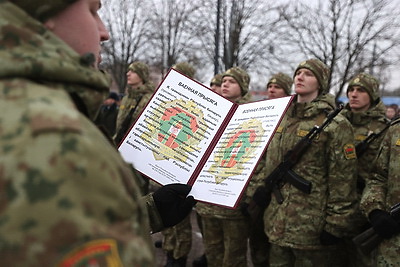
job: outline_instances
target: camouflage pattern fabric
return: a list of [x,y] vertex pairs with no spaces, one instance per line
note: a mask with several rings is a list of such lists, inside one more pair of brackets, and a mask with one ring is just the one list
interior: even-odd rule
[[330,69],[321,61],[317,59],[309,59],[300,63],[296,69],[294,73],[294,77],[295,76],[298,70],[302,68],[304,68],[308,69],[313,72],[313,73],[317,79],[319,84],[319,92],[320,94],[324,94],[328,93],[329,89],[328,87],[329,83]]
[[207,267],[240,267],[247,266],[246,254],[247,248],[247,236],[249,225],[247,220],[227,219],[221,219],[216,216],[209,217],[202,217],[203,229],[203,237],[205,253],[207,258]]
[[116,125],[116,134],[119,131],[123,122],[128,115],[131,109],[135,109],[131,119],[130,120],[130,124],[133,124],[146,106],[153,94],[155,87],[150,81],[136,89],[128,88],[128,93],[123,97],[119,108]]
[[[39,23],[8,1],[0,1],[0,56],[2,63],[0,67],[0,105],[3,111],[0,115],[0,146],[1,150],[0,169],[0,266],[52,266],[68,262],[73,266],[90,263],[106,266],[111,263],[115,266],[154,266],[154,255],[149,235],[148,214],[135,184],[132,173],[117,151],[98,130],[90,120],[77,110],[68,93],[75,92],[81,96],[86,106],[94,112],[100,105],[108,93],[108,80],[103,73],[83,63],[79,55]],[[147,204],[155,205],[150,195]],[[159,219],[155,212],[151,218]],[[90,252],[97,251],[96,255]]]
[[[378,104],[373,106],[368,110],[364,112],[359,112],[355,113],[351,111],[349,104],[346,104],[345,109],[341,112],[352,124],[354,132],[354,143],[357,145],[366,139],[371,134],[376,134],[383,130],[389,122],[385,117],[385,106],[380,100]],[[378,153],[380,145],[384,137],[384,134],[382,134],[371,143],[366,151],[362,156],[358,158],[357,172],[358,176],[357,180],[358,204],[361,199],[362,192],[364,188],[366,180],[371,173],[373,164],[371,164],[375,159]],[[349,241],[347,246],[349,250],[350,261],[355,262],[359,262],[360,266],[373,266],[372,258],[373,254],[367,255],[358,252],[350,240]],[[355,236],[363,231],[368,224],[367,218],[362,214],[360,209],[358,207],[356,215],[352,217],[353,236]]]
[[177,259],[188,256],[191,249],[192,241],[192,227],[190,219],[190,214],[183,221],[172,227],[166,229],[162,231],[163,237],[163,243],[162,247],[164,251],[171,254],[174,259]]
[[347,93],[349,89],[354,86],[359,86],[365,89],[369,95],[372,103],[374,103],[378,101],[379,97],[379,81],[374,77],[373,76],[366,73],[360,73],[350,80],[347,91]]
[[[396,124],[389,128],[382,142],[381,147],[372,172],[368,179],[361,202],[361,208],[366,216],[374,209],[390,210],[390,207],[395,204],[400,202],[400,165],[399,161],[400,157],[400,120],[398,119]],[[400,266],[400,245],[400,236],[399,234],[389,239],[385,239],[379,246],[377,250],[377,259],[376,266]]]
[[[300,249],[323,249],[319,237],[323,230],[338,237],[342,237],[349,233],[350,219],[355,213],[356,195],[356,157],[353,140],[353,130],[348,120],[339,114],[313,142],[310,147],[293,169],[298,175],[312,183],[312,189],[311,194],[306,194],[299,190],[289,183],[285,183],[280,190],[284,200],[282,204],[278,204],[274,195],[264,214],[265,231],[271,243],[279,246]],[[309,103],[296,103],[296,98],[289,108],[271,142],[266,153],[266,169],[269,174],[282,160],[283,155],[291,148],[316,125],[320,125],[328,112],[333,110],[335,105],[334,96],[327,94],[323,94]]]

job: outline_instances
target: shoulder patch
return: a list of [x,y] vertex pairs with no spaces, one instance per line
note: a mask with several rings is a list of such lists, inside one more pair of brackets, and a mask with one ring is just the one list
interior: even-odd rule
[[283,127],[281,126],[279,126],[276,131],[278,133],[282,133],[283,131]]
[[352,144],[346,144],[346,146],[345,144],[343,148],[344,154],[346,159],[355,159],[356,157],[356,153],[355,146]]
[[299,129],[297,132],[297,136],[302,137],[306,136],[309,132],[309,131]]
[[64,267],[87,266],[98,266],[119,267],[123,267],[118,251],[116,241],[112,239],[101,239],[88,242],[76,248],[65,256],[56,267]]
[[396,146],[400,146],[400,140],[399,138],[396,142]]
[[356,141],[364,141],[367,137],[368,136],[362,135],[356,135],[355,138]]

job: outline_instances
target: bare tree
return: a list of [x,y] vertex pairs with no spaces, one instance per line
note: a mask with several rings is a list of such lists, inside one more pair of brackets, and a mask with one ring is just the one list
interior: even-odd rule
[[103,4],[106,8],[101,9],[103,20],[111,35],[111,39],[103,44],[103,64],[107,70],[111,73],[118,87],[120,92],[123,92],[126,84],[126,71],[129,64],[134,61],[139,60],[144,60],[142,54],[146,47],[147,37],[146,33],[149,27],[149,19],[145,13],[145,8],[140,0],[103,0]]
[[330,67],[331,71],[330,84],[334,89],[337,98],[341,95],[347,82],[357,73],[363,71],[369,72],[385,82],[385,77],[380,74],[395,62],[390,60],[393,52],[400,44],[398,11],[397,7],[387,0],[332,0],[328,2],[320,0],[316,7],[312,7],[301,4],[292,4],[280,9],[280,13],[285,22],[280,26],[281,33],[286,35],[285,42],[292,44],[292,49],[286,51],[293,56],[297,54],[297,58],[302,57],[312,57],[320,59]]
[[195,51],[196,47],[195,43],[196,37],[192,28],[196,25],[195,14],[201,6],[201,1],[191,2],[184,0],[170,0],[160,1],[152,0],[149,4],[149,11],[148,15],[151,21],[151,26],[148,33],[151,37],[149,40],[152,49],[146,53],[151,60],[160,70],[162,75],[164,75],[164,71],[179,61],[188,61],[194,65],[197,65],[197,57]]

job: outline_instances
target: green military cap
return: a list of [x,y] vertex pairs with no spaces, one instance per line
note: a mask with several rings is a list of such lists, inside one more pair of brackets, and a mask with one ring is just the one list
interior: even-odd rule
[[366,73],[360,73],[351,79],[348,85],[347,93],[348,93],[349,89],[354,86],[359,86],[365,89],[368,93],[373,103],[379,99],[379,81],[373,76]]
[[148,82],[149,80],[150,74],[148,65],[142,62],[138,61],[136,61],[129,65],[128,70],[129,70],[136,73],[142,80],[144,84]]
[[11,2],[18,6],[25,11],[30,15],[35,18],[43,22],[64,9],[69,5],[77,1],[78,0],[11,0]]
[[239,67],[233,67],[229,69],[224,73],[222,74],[222,78],[226,76],[228,76],[232,77],[237,81],[240,86],[242,94],[243,97],[249,90],[250,77],[247,72]]
[[267,84],[267,88],[271,83],[277,84],[285,91],[286,95],[290,95],[291,93],[291,88],[293,83],[293,79],[288,75],[280,72],[275,74],[270,78],[270,79]]
[[195,71],[194,67],[190,64],[186,62],[182,62],[175,64],[172,68],[178,71],[191,78],[194,78],[195,74],[196,71]]
[[311,59],[304,61],[299,64],[294,73],[294,77],[295,76],[298,70],[304,68],[308,69],[313,72],[318,82],[320,87],[319,90],[320,94],[324,94],[328,93],[329,90],[328,85],[330,73],[330,70],[326,64],[325,64],[321,61],[317,59]]
[[214,85],[221,86],[222,82],[222,74],[216,74],[212,79],[210,83],[210,86]]

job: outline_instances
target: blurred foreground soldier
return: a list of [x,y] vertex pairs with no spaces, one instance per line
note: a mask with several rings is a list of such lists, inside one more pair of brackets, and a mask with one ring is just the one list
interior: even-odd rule
[[[167,256],[167,260],[166,267],[182,267],[186,266],[187,258],[191,249],[192,241],[192,227],[189,214],[184,220],[173,227],[166,229],[162,231],[163,236],[162,249],[166,252]],[[192,79],[194,79],[195,71],[194,67],[190,64],[186,62],[181,62],[171,66],[175,69]]]
[[[278,203],[275,192],[271,197],[269,205],[259,200],[269,199],[257,190],[253,198],[261,206],[268,206],[264,214],[265,231],[271,244],[270,253],[270,266],[345,266],[344,250],[341,245],[350,227],[350,218],[354,215],[356,198],[356,156],[353,141],[353,130],[348,120],[339,114],[331,122],[312,142],[311,146],[300,158],[298,163],[293,167],[292,171],[302,178],[311,182],[311,194],[304,193],[288,182],[275,185],[282,195],[282,204]],[[309,59],[299,64],[294,74],[295,98],[285,115],[268,148],[266,155],[266,168],[267,174],[271,173],[282,161],[285,154],[316,125],[321,125],[327,117],[335,108],[335,100],[333,95],[328,94],[328,86],[329,68],[321,61],[314,59]],[[272,192],[268,188],[265,192]]]
[[[384,132],[389,122],[385,117],[385,106],[379,96],[379,81],[374,77],[365,73],[360,73],[350,80],[347,91],[347,96],[349,101],[342,113],[352,124],[354,131],[354,140],[356,147],[358,162],[358,172],[357,183],[358,201],[361,201],[361,196],[365,186],[365,181],[371,173],[372,168],[372,164],[378,153],[379,148],[384,136]],[[375,266],[372,259],[372,255],[365,255],[358,253],[350,239],[347,243],[350,266]],[[357,235],[369,227],[367,218],[358,209],[358,213],[352,218],[354,230],[353,236]]]
[[141,200],[131,171],[116,150],[91,121],[109,91],[109,79],[96,67],[99,60],[100,43],[108,39],[109,35],[97,13],[101,5],[99,0],[8,1],[0,0],[0,58],[2,63],[0,69],[0,105],[4,111],[0,115],[0,146],[2,151],[0,161],[0,266],[26,267],[33,266],[154,266],[154,255],[150,240],[150,230],[156,231],[175,224],[189,213],[194,203],[192,197],[185,198],[190,189],[185,185],[176,184],[165,187]]
[[400,119],[393,121],[391,126],[387,131],[383,141],[371,174],[366,181],[366,187],[361,202],[361,208],[366,216],[368,216],[370,222],[374,230],[380,237],[384,239],[380,244],[376,250],[377,258],[373,266],[400,266],[400,259],[399,255],[400,247],[400,229],[399,218],[394,219],[389,213],[390,207],[400,202]]
[[118,146],[127,133],[131,126],[136,120],[142,111],[145,107],[152,96],[155,88],[154,84],[150,80],[149,67],[144,62],[136,61],[129,65],[127,73],[127,90],[126,94],[122,99],[119,110],[117,118],[116,129],[116,134],[114,139]]
[[[255,216],[258,218],[253,218],[252,224],[250,228],[249,239],[249,245],[252,262],[254,267],[263,267],[269,265],[269,250],[270,246],[266,235],[264,231],[264,225],[262,216]],[[267,91],[268,99],[274,99],[291,95],[291,88],[293,84],[293,79],[289,75],[282,73],[279,73],[272,75],[267,84]],[[257,181],[266,177],[265,168],[265,161],[266,153],[265,153],[256,168],[253,174],[252,180]]]
[[100,108],[99,112],[95,120],[95,124],[99,126],[104,128],[109,136],[113,136],[115,133],[116,123],[118,112],[119,104],[118,106],[119,98],[118,94],[114,92],[110,92],[109,96],[107,98],[103,103]]
[[[239,208],[235,209],[231,209],[204,203],[199,203],[196,207],[197,212],[200,214],[203,228],[203,241],[208,267],[240,267],[248,265],[246,257],[247,251],[247,242],[249,227],[249,220],[247,215]],[[238,67],[233,67],[222,74],[222,84],[221,88],[223,96],[237,103],[245,103],[249,101],[249,89],[250,77],[246,71]],[[245,196],[242,201],[245,201]]]

